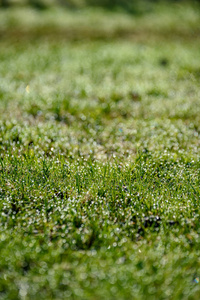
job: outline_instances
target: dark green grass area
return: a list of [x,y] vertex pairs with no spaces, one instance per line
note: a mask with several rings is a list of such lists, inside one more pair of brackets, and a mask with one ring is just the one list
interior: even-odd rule
[[200,185],[200,99],[200,63],[199,12],[195,6],[187,4],[173,4],[167,7],[163,3],[145,15],[133,16],[118,12],[113,13],[95,9],[85,9],[81,11],[65,11],[55,8],[39,12],[29,8],[14,8],[0,11],[0,216],[0,299],[137,299],[200,299],[200,209],[199,205]]

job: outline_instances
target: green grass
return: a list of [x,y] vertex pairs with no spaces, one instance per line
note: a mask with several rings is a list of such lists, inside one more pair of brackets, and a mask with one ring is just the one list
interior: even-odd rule
[[199,196],[200,192],[200,102],[199,97],[200,63],[199,13],[194,5],[173,5],[169,7],[158,5],[147,14],[135,17],[118,12],[114,13],[88,9],[72,12],[55,9],[39,12],[26,8],[15,8],[0,11],[0,199],[0,299],[141,299],[199,299],[200,295],[200,224]]

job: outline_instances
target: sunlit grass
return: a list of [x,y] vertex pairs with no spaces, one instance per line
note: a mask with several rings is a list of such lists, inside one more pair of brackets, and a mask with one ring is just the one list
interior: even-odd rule
[[200,64],[199,15],[193,6],[175,6],[170,7],[157,6],[155,10],[140,16],[92,10],[70,12],[52,9],[40,13],[26,8],[0,11],[0,109],[1,113],[0,128],[0,210],[0,249],[1,253],[0,268],[0,299],[7,299],[141,299],[199,299],[200,292],[199,283],[200,272],[199,251],[199,224],[200,162],[199,158],[200,110],[199,92]]

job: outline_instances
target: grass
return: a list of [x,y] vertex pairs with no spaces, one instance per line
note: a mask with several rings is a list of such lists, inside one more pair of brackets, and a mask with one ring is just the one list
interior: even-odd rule
[[26,8],[15,8],[0,11],[0,109],[1,113],[0,128],[0,225],[0,299],[124,299],[199,299],[200,293],[199,279],[200,275],[199,224],[200,162],[199,158],[200,110],[199,93],[200,63],[199,15],[195,6],[187,4],[179,5],[173,4],[170,8],[160,4],[147,14],[135,17],[118,12],[114,13],[88,9],[78,12],[62,11],[57,8],[39,12]]

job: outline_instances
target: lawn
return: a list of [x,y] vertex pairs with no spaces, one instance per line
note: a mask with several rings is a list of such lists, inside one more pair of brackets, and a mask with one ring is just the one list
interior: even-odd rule
[[41,12],[24,6],[0,10],[0,218],[0,299],[26,300],[33,299],[113,300],[134,299],[139,300],[150,299],[200,299],[200,130],[200,16],[197,5],[186,4],[157,5],[144,14],[133,15],[118,11],[111,12],[96,8],[69,11],[54,6]]

